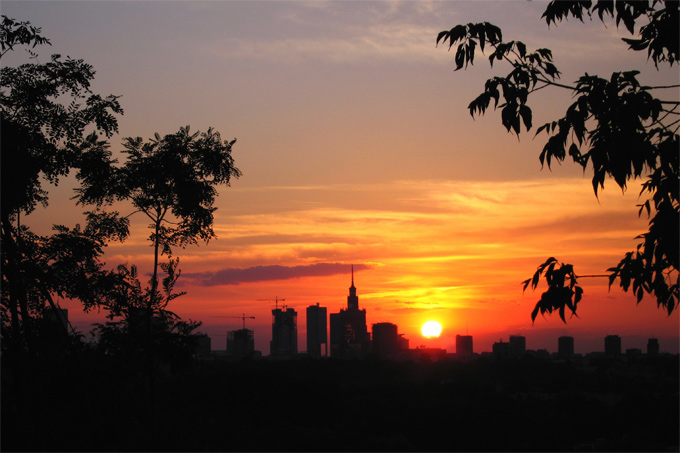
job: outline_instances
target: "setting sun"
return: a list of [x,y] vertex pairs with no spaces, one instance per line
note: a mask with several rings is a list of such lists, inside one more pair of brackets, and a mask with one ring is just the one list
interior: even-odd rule
[[442,327],[440,323],[436,321],[428,321],[422,326],[421,331],[423,336],[428,338],[433,337],[439,337],[442,331]]

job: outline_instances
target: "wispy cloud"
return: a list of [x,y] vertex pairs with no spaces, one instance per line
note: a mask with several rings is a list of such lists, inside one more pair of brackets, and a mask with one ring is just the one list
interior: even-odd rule
[[440,27],[435,19],[439,8],[437,3],[415,2],[381,2],[346,4],[342,2],[285,2],[263,11],[257,21],[262,31],[255,36],[250,33],[244,34],[228,34],[219,40],[219,44],[203,50],[219,58],[275,61],[294,65],[301,61],[314,60],[339,64],[370,63],[389,61],[446,61],[446,56],[435,50],[435,39]]
[[[235,285],[242,283],[248,283],[277,280],[286,280],[307,277],[316,277],[343,274],[348,274],[351,265],[343,263],[317,263],[309,265],[289,266],[276,265],[256,266],[245,268],[231,268],[223,269],[212,272],[206,272],[183,274],[193,284],[202,286]],[[353,270],[358,271],[370,269],[371,265],[361,264],[355,264]]]
[[380,25],[342,39],[331,36],[297,37],[284,38],[273,41],[259,41],[235,39],[229,39],[221,45],[206,50],[221,58],[262,59],[295,64],[301,60],[315,59],[336,63],[355,63],[379,60],[412,61],[446,61],[446,55],[436,51],[434,41],[437,31],[436,27],[424,28],[408,25]]

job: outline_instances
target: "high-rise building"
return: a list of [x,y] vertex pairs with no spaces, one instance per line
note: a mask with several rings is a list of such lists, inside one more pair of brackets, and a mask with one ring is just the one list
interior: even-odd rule
[[473,337],[470,335],[456,335],[456,354],[458,358],[467,358],[473,356]]
[[558,355],[564,358],[569,358],[574,356],[574,338],[570,336],[562,336],[558,338]]
[[649,340],[648,338],[647,349],[647,354],[650,355],[658,355],[660,350],[659,347],[659,343],[658,339],[654,338],[650,338]]
[[516,335],[511,335],[509,338],[509,351],[511,357],[520,357],[525,354],[526,350],[526,339],[524,336]]
[[373,351],[379,358],[386,358],[399,352],[401,345],[401,338],[398,334],[397,327],[395,324],[386,322],[372,324],[372,341]]
[[617,335],[609,335],[605,337],[605,354],[608,356],[620,356],[622,351],[621,346],[621,338]]
[[307,324],[307,353],[316,357],[321,357],[321,345],[325,345],[325,355],[328,356],[327,322],[327,311],[326,307],[320,307],[318,303],[315,305],[306,308]]
[[367,331],[366,320],[366,310],[359,309],[357,290],[354,285],[353,272],[352,266],[352,277],[347,300],[347,309],[341,309],[339,313],[330,314],[331,356],[344,358],[349,357],[360,357],[364,356],[368,353],[370,345],[370,336]]
[[281,309],[277,308],[272,311],[272,339],[270,345],[270,356],[292,356],[297,354],[297,313],[293,308]]
[[227,355],[238,358],[250,356],[254,354],[254,331],[246,328],[227,332]]

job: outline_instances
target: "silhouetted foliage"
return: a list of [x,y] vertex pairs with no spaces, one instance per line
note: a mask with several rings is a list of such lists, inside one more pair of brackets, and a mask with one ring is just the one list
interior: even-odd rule
[[115,356],[133,363],[137,363],[151,378],[159,372],[159,367],[169,365],[174,369],[188,366],[198,345],[198,337],[203,335],[195,331],[203,324],[199,321],[183,321],[179,316],[165,308],[170,301],[184,294],[174,292],[174,287],[179,276],[175,269],[180,259],[171,259],[167,262],[160,265],[166,275],[162,282],[162,291],[156,291],[153,298],[151,286],[143,289],[136,266],[119,265],[114,274],[115,278],[110,279],[102,292],[103,298],[99,301],[99,306],[108,309],[107,317],[111,320],[95,326],[94,332],[97,338],[97,350],[106,355]]
[[558,264],[557,260],[551,257],[546,262],[539,266],[533,277],[523,282],[525,291],[530,284],[533,290],[538,286],[539,280],[542,274],[545,273],[545,278],[548,285],[548,290],[544,292],[540,300],[537,304],[531,315],[533,321],[540,311],[541,315],[558,311],[561,319],[566,323],[565,314],[565,309],[569,308],[573,315],[576,315],[577,304],[580,302],[583,292],[582,288],[577,285],[577,277],[574,273],[573,266],[568,264]]
[[51,44],[48,39],[40,35],[41,29],[30,25],[30,22],[20,22],[2,15],[2,24],[0,30],[0,58],[3,56],[17,45],[30,45],[33,49],[38,45],[47,44]]
[[[547,86],[572,90],[575,99],[562,118],[538,127],[536,135],[545,131],[549,137],[540,155],[541,164],[550,167],[554,161],[563,162],[568,156],[585,170],[590,166],[593,172],[592,185],[596,196],[609,176],[624,191],[631,179],[645,178],[641,193],[649,198],[638,207],[650,218],[648,231],[637,237],[643,240],[615,266],[608,269],[610,287],[617,281],[624,291],[632,290],[639,304],[645,293],[652,294],[669,315],[677,306],[679,286],[679,210],[678,114],[677,86],[643,86],[638,80],[639,71],[615,72],[607,79],[585,74],[572,85],[559,83],[560,72],[553,63],[552,51],[543,47],[531,52],[521,41],[503,41],[501,29],[486,22],[456,26],[439,33],[436,42],[456,46],[455,61],[457,71],[473,64],[477,45],[482,52],[489,47],[489,62],[503,61],[513,69],[506,77],[497,76],[486,81],[484,91],[467,106],[471,115],[484,114],[493,99],[495,108],[501,108],[501,122],[508,131],[519,135],[523,126],[528,132],[533,126],[532,111],[528,104],[529,96]],[[678,3],[671,1],[551,1],[542,15],[549,26],[571,17],[582,20],[595,14],[603,21],[610,16],[634,35],[637,22],[643,22],[636,39],[622,38],[633,51],[646,50],[655,67],[665,63],[672,67],[678,60]],[[575,314],[583,290],[576,285],[577,276],[570,264],[557,265],[555,258],[549,258],[524,285],[536,289],[540,277],[544,272],[549,289],[544,292],[531,317],[557,310],[565,322],[565,307]],[[651,91],[671,88],[671,100],[655,98]]]
[[[165,310],[169,302],[184,293],[173,293],[172,289],[180,273],[178,267],[179,259],[172,258],[172,248],[195,244],[200,240],[207,242],[214,237],[213,225],[217,187],[230,184],[230,179],[240,177],[240,172],[234,165],[231,149],[236,140],[222,141],[219,133],[210,128],[205,132],[190,133],[190,129],[188,125],[175,133],[162,137],[158,134],[145,143],[141,137],[133,138],[129,137],[124,140],[124,153],[128,156],[122,166],[118,167],[105,148],[92,146],[83,156],[83,160],[92,161],[96,164],[83,166],[77,176],[82,186],[77,190],[79,203],[102,205],[125,199],[130,200],[135,209],[145,215],[151,222],[149,239],[153,245],[153,269],[149,288],[143,292],[139,286],[135,269],[131,269],[137,284],[134,296],[123,298],[127,306],[111,307],[113,315],[119,315],[128,309],[146,309],[147,328],[151,329],[153,314]],[[167,274],[160,283],[158,275],[159,267]],[[168,255],[168,263],[158,263],[161,255]],[[99,165],[105,159],[107,164]]]
[[[2,125],[1,164],[2,286],[2,324],[3,348],[13,344],[18,350],[35,343],[37,322],[34,318],[42,315],[42,308],[46,305],[57,311],[51,295],[56,294],[90,301],[97,298],[97,288],[90,285],[93,279],[103,278],[100,257],[106,240],[125,237],[127,223],[111,214],[93,212],[88,215],[88,225],[82,230],[78,227],[72,230],[59,225],[53,237],[36,236],[20,223],[20,215],[32,212],[38,204],[47,205],[48,197],[42,186],[43,181],[55,185],[73,169],[79,167],[82,154],[88,144],[83,139],[86,129],[95,129],[109,137],[118,130],[115,114],[123,114],[116,95],[103,97],[90,91],[90,83],[94,76],[92,67],[80,60],[53,55],[48,63],[31,62],[15,67],[1,67],[0,113]],[[0,35],[1,56],[18,47],[50,44],[48,40],[40,35],[40,28],[2,16]],[[30,58],[36,58],[36,54],[29,50]]]
[[[191,134],[188,126],[162,138],[158,134],[146,144],[139,138],[125,138],[126,161],[121,165],[113,157],[108,143],[93,132],[85,136],[86,129],[103,132],[108,138],[117,130],[116,113],[123,113],[116,96],[102,97],[91,92],[89,86],[94,74],[93,68],[82,61],[53,55],[48,64],[32,63],[2,68],[2,90],[0,94],[0,111],[2,115],[2,322],[3,348],[11,343],[19,350],[35,342],[35,328],[46,304],[59,314],[53,296],[80,300],[85,310],[105,308],[112,321],[98,328],[107,351],[113,351],[112,343],[130,333],[122,344],[137,341],[148,349],[174,343],[182,351],[184,341],[193,341],[193,332],[201,323],[182,320],[166,309],[169,302],[183,294],[174,292],[174,286],[180,275],[178,258],[172,258],[172,247],[181,247],[214,237],[213,224],[214,204],[218,186],[229,184],[230,178],[241,176],[230,154],[235,140],[222,142],[219,133],[213,130]],[[102,209],[118,200],[129,200],[152,221],[150,239],[154,247],[154,266],[149,288],[143,289],[136,266],[126,264],[109,271],[101,260],[107,243],[113,240],[123,241],[129,234],[129,217]],[[30,213],[40,204],[47,205],[47,193],[42,186],[43,180],[55,184],[74,169],[80,185],[76,190],[78,203],[96,206],[87,215],[85,228],[56,225],[52,236],[38,236],[20,223],[20,213]],[[3,16],[1,33],[2,55],[20,45],[50,44],[36,27]],[[168,262],[158,263],[161,254],[168,254]],[[29,50],[31,58],[38,56]]]
[[[125,139],[126,162],[121,166],[113,157],[107,140],[100,140],[97,131],[109,138],[117,129],[115,114],[123,113],[115,96],[101,97],[88,89],[95,72],[84,62],[54,55],[47,64],[33,63],[1,68],[0,112],[2,116],[2,289],[3,437],[8,429],[21,433],[13,447],[43,450],[79,445],[77,435],[71,433],[69,442],[34,442],[37,430],[50,430],[41,415],[54,409],[56,391],[51,386],[70,386],[62,377],[80,381],[79,388],[68,390],[72,395],[97,386],[129,392],[132,398],[121,400],[133,407],[139,430],[151,439],[156,429],[158,384],[164,376],[183,373],[192,368],[198,343],[200,322],[183,320],[166,308],[169,302],[185,293],[173,290],[179,276],[179,259],[171,256],[171,247],[184,246],[214,237],[213,217],[216,188],[239,176],[230,153],[234,141],[223,143],[215,130],[190,135],[188,126],[175,133],[143,144],[141,139]],[[120,200],[130,200],[133,206],[151,219],[154,266],[150,286],[144,289],[135,265],[123,264],[107,270],[102,259],[106,245],[114,240],[123,241],[129,236],[129,217],[103,209]],[[40,236],[21,223],[21,214],[31,213],[39,204],[47,205],[48,194],[42,183],[56,184],[73,170],[80,185],[76,190],[77,203],[94,206],[81,226],[54,225],[51,235]],[[81,334],[71,327],[58,305],[57,297],[81,301],[84,310],[104,309],[110,321],[96,326],[97,345],[85,344]],[[40,33],[41,29],[3,17],[0,39],[2,55],[20,45],[50,44]],[[100,401],[75,398],[77,409],[92,415],[94,405],[119,403],[99,394]],[[153,450],[155,445],[134,441],[134,449]],[[51,388],[51,397],[41,400],[37,396],[42,388]],[[68,418],[75,426],[84,423],[74,411]],[[119,380],[107,380],[112,365]],[[169,254],[167,262],[158,263],[159,254]],[[39,382],[32,379],[35,374],[42,376]],[[115,417],[128,416],[114,410]],[[93,432],[102,433],[97,424]]]

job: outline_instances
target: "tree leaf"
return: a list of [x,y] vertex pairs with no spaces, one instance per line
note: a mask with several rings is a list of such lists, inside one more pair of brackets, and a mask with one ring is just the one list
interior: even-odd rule
[[524,104],[520,106],[519,112],[521,116],[527,131],[531,129],[532,125],[532,112],[530,108],[528,106]]

